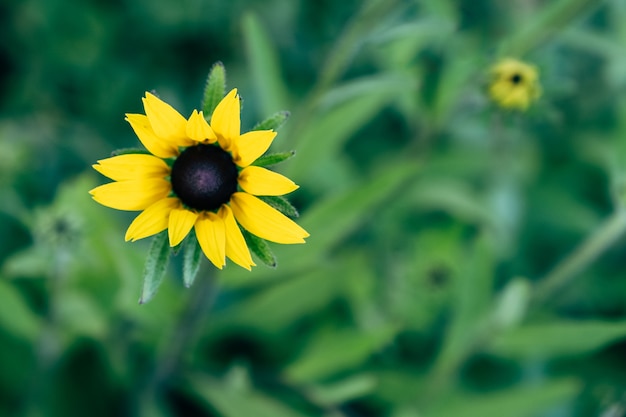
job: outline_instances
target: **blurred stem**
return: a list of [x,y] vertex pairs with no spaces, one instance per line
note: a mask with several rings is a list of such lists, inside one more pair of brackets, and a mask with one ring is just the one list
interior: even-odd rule
[[317,108],[320,100],[328,89],[332,87],[348,68],[358,48],[358,44],[370,33],[375,26],[395,4],[397,0],[367,0],[355,14],[340,35],[329,52],[319,72],[320,76],[301,106],[291,125],[290,132],[301,132],[305,130],[311,116]]
[[201,265],[196,284],[189,289],[191,293],[185,307],[181,313],[176,325],[167,337],[167,342],[157,359],[156,365],[143,389],[139,394],[138,411],[134,414],[140,416],[151,415],[155,409],[158,397],[163,387],[179,370],[182,364],[185,353],[192,348],[199,331],[205,322],[207,313],[212,306],[217,294],[216,280],[214,267],[204,258]]
[[369,0],[364,3],[362,7],[352,19],[334,46],[329,53],[322,69],[319,81],[317,86],[317,90],[323,91],[329,88],[344,73],[348,66],[354,55],[357,44],[369,34],[374,26],[373,22],[379,21],[385,15],[386,11],[393,7],[395,1],[385,0]]
[[620,208],[611,216],[606,221],[566,258],[562,261],[543,279],[539,283],[536,287],[534,293],[534,302],[544,302],[562,288],[574,278],[585,268],[594,261],[618,239],[626,232],[626,209]]
[[44,415],[47,390],[50,386],[49,382],[50,372],[59,355],[60,349],[60,343],[57,332],[57,323],[58,319],[57,306],[58,297],[69,257],[66,247],[61,246],[54,249],[53,258],[53,265],[47,277],[48,297],[48,305],[40,336],[35,347],[36,363],[29,389],[27,390],[23,415],[27,417]]
[[536,47],[545,43],[548,38],[564,28],[574,20],[584,13],[590,11],[601,4],[603,0],[562,0],[551,3],[542,13],[535,17],[528,24],[522,25],[523,29],[512,36],[508,41],[503,44],[503,48],[500,52],[500,56],[522,56]]

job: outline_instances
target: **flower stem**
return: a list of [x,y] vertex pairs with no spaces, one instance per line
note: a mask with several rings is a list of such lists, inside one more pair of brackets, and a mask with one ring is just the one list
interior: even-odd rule
[[168,342],[157,358],[157,362],[145,385],[139,392],[135,415],[140,416],[151,414],[158,405],[156,404],[160,393],[164,386],[180,369],[185,354],[194,343],[199,331],[205,322],[208,311],[213,304],[217,294],[214,271],[211,264],[204,260],[201,264],[196,285],[189,290],[191,294],[185,308],[181,313],[177,324],[171,331],[167,338]]
[[566,258],[557,265],[536,287],[534,293],[534,302],[543,302],[553,295],[574,278],[579,273],[590,264],[626,232],[626,209],[619,209],[613,214],[606,221]]

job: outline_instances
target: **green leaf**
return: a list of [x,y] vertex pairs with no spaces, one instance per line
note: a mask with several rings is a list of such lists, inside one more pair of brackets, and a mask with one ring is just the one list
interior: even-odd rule
[[288,108],[287,103],[286,87],[283,83],[277,53],[274,47],[276,43],[267,34],[256,15],[252,13],[247,13],[243,18],[243,33],[245,41],[247,57],[254,84],[257,90],[258,101],[260,102],[261,114],[270,114],[284,108]]
[[248,389],[231,384],[226,381],[218,381],[199,375],[195,375],[188,379],[188,389],[195,393],[206,405],[213,414],[216,409],[221,417],[305,417],[309,415],[300,412],[281,402],[254,389]]
[[0,279],[0,300],[3,300],[0,304],[0,324],[3,329],[17,336],[28,340],[34,342],[39,335],[42,327],[39,319],[29,307],[25,300],[17,289],[10,283],[3,279]]
[[151,155],[149,151],[144,148],[123,148],[113,151],[111,154],[112,157],[115,156],[130,154],[146,154]]
[[537,357],[546,358],[587,354],[613,342],[626,339],[626,321],[616,322],[584,321],[555,321],[538,324],[528,324],[501,334],[494,339],[489,350],[497,354],[509,357]]
[[300,383],[315,381],[358,367],[372,355],[390,342],[397,332],[397,328],[390,326],[365,331],[357,329],[348,329],[324,331],[313,335],[301,354],[285,371],[289,380]]
[[265,240],[254,235],[242,228],[242,232],[248,246],[257,257],[266,265],[271,268],[275,268],[277,264],[276,258],[268,244]]
[[183,244],[183,284],[188,288],[192,285],[196,277],[200,267],[202,252],[201,248],[197,240],[194,229],[193,231],[192,229]]
[[287,152],[275,153],[262,156],[255,161],[254,161],[252,165],[265,167],[266,166],[274,165],[289,159],[295,155],[295,151],[291,151]]
[[333,268],[326,267],[310,272],[302,273],[290,279],[271,284],[256,293],[234,305],[220,312],[219,316],[215,318],[215,327],[230,329],[242,326],[265,330],[271,332],[280,332],[298,320],[318,313],[344,292],[345,282],[337,277],[343,277],[353,271],[346,266],[338,266],[333,263]]
[[253,127],[252,131],[263,130],[276,130],[282,126],[290,116],[290,112],[286,111],[279,111],[263,121],[258,123]]
[[298,153],[306,157],[299,158],[297,163],[290,164],[287,171],[287,175],[292,178],[306,178],[312,169],[319,166],[320,161],[327,161],[330,157],[340,153],[345,143],[360,129],[370,121],[398,95],[390,92],[380,85],[376,84],[369,89],[359,90],[359,94],[330,108],[326,108],[323,112],[312,115],[311,119],[316,120],[297,133],[298,140],[296,144]]
[[217,62],[213,66],[210,71],[208,76],[206,85],[203,96],[202,107],[205,118],[210,118],[215,108],[225,95],[226,81],[226,72],[224,66],[221,62]]
[[308,395],[313,398],[316,404],[326,406],[338,405],[369,394],[377,387],[378,383],[377,378],[369,374],[357,374],[359,375],[349,377],[333,383],[321,385],[314,385],[308,388]]
[[156,293],[163,279],[169,259],[170,249],[166,230],[154,237],[147,257],[143,275],[143,287],[139,303],[143,304],[151,300]]
[[485,392],[475,395],[459,395],[444,401],[440,401],[434,409],[428,413],[428,417],[446,417],[453,416],[476,417],[500,417],[504,415],[508,417],[527,417],[536,416],[557,404],[569,401],[580,391],[580,384],[576,381],[569,379],[561,379],[540,384],[518,387],[497,392]]
[[271,206],[285,215],[289,217],[296,218],[300,216],[297,210],[285,197],[281,196],[259,196],[259,198]]

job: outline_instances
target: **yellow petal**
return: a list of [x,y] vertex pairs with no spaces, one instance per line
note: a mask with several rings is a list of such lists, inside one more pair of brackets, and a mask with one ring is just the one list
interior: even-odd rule
[[238,178],[238,182],[242,189],[248,193],[255,195],[277,196],[289,193],[300,187],[286,177],[282,175],[264,168],[255,166],[248,166],[241,171]]
[[168,227],[168,223],[170,212],[176,207],[180,206],[180,201],[176,198],[165,198],[154,203],[147,208],[133,220],[126,233],[125,238],[126,241],[131,240],[133,241],[154,235],[164,230]]
[[163,178],[169,175],[170,169],[166,163],[161,159],[151,155],[141,154],[127,154],[117,156],[110,158],[99,160],[98,164],[92,165],[95,170],[107,177],[116,181],[120,181],[145,178]]
[[216,107],[211,118],[211,127],[216,134],[221,147],[226,150],[230,151],[233,143],[240,134],[240,101],[237,95],[237,89],[235,88],[228,93],[220,102]]
[[262,238],[273,242],[289,244],[292,243],[304,243],[304,238],[310,236],[307,232],[294,222],[258,198],[246,193],[240,192],[232,194],[231,201],[232,210],[237,220],[245,229]]
[[139,114],[126,114],[126,118],[125,120],[129,122],[135,133],[145,148],[154,155],[155,155],[161,158],[168,158],[178,155],[178,148],[158,137],[154,132],[147,117],[147,116]]
[[248,132],[240,136],[233,145],[234,162],[241,167],[246,167],[252,163],[267,151],[276,135],[276,132],[269,130],[264,130],[260,131],[254,131]]
[[142,99],[146,115],[155,134],[160,138],[166,141],[175,147],[182,146],[188,146],[192,143],[186,135],[187,120],[177,111],[171,106],[150,93],[146,91],[146,97]]
[[226,256],[235,263],[248,270],[251,270],[251,266],[257,265],[252,260],[249,250],[240,229],[236,222],[231,209],[226,205],[222,205],[217,215],[224,221],[226,236]]
[[95,201],[105,206],[120,210],[126,210],[133,211],[145,209],[157,201],[166,197],[171,192],[171,185],[169,181],[163,179],[153,178],[148,179],[144,179],[124,181],[109,183],[92,189],[90,193]]
[[195,224],[198,215],[199,214],[183,208],[176,208],[171,211],[169,218],[168,231],[170,246],[173,247],[179,244],[188,234]]
[[197,110],[194,110],[187,123],[186,132],[187,136],[191,139],[197,142],[204,142],[213,143],[217,141],[217,137],[205,119],[202,112],[198,112]]
[[225,264],[226,246],[226,238],[225,225],[222,218],[211,212],[203,212],[195,223],[196,235],[201,248],[206,256],[217,268],[222,269]]

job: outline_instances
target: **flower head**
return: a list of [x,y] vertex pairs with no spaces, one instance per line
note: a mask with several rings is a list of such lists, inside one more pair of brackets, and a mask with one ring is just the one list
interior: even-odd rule
[[171,106],[150,93],[143,98],[145,114],[127,114],[126,118],[141,142],[150,154],[125,154],[98,161],[93,168],[114,181],[89,191],[94,200],[103,205],[120,210],[142,211],[129,226],[125,238],[132,241],[155,235],[167,229],[170,247],[178,246],[193,228],[199,244],[208,259],[221,270],[227,257],[248,270],[254,263],[240,227],[263,239],[284,244],[302,243],[310,234],[257,196],[278,196],[295,191],[299,187],[286,177],[262,167],[251,165],[269,148],[276,134],[273,130],[261,130],[240,134],[240,100],[234,88],[215,107],[209,124],[202,113],[194,109],[188,120]]
[[541,96],[541,89],[538,78],[538,72],[535,67],[511,58],[507,58],[500,61],[491,68],[491,78],[489,88],[489,94],[492,100],[501,107],[508,109],[526,110],[532,102]]

